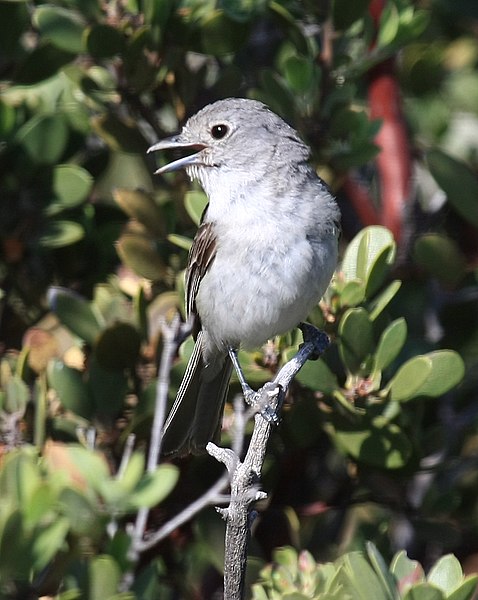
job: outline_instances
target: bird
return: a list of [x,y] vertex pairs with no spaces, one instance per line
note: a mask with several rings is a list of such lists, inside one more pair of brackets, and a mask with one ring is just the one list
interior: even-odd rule
[[243,98],[227,98],[208,105],[189,118],[179,134],[162,140],[151,146],[147,152],[180,150],[189,153],[160,167],[155,175],[184,169],[191,180],[197,180],[207,195],[208,202],[189,252],[185,276],[185,311],[191,323],[195,344],[175,400],[163,428],[162,453],[173,457],[204,453],[207,442],[217,440],[220,433],[224,405],[232,372],[232,361],[238,348],[251,349],[259,347],[269,340],[292,329],[304,320],[323,295],[337,266],[340,213],[332,193],[310,164],[310,149],[295,130],[262,102]]

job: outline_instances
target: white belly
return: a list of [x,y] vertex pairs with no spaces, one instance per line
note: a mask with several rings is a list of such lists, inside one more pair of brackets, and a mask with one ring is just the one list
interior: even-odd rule
[[258,232],[247,231],[227,236],[226,242],[219,245],[215,259],[201,283],[196,300],[196,304],[203,328],[207,332],[211,347],[225,348],[229,346],[251,348],[259,346],[272,337],[290,330],[306,317],[323,295],[333,273],[337,257],[337,243],[334,235],[330,234],[321,242],[312,243],[304,236],[298,237],[282,231],[278,233],[262,229]]

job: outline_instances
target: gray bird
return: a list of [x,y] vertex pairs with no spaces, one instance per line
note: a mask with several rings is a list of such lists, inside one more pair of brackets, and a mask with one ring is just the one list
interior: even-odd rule
[[184,168],[191,179],[197,179],[207,194],[209,202],[189,253],[186,275],[186,313],[193,321],[193,332],[196,342],[174,404],[165,424],[162,450],[164,454],[179,455],[204,452],[205,445],[218,436],[232,369],[229,353],[241,347],[251,349],[297,326],[318,302],[326,289],[336,266],[340,211],[327,188],[309,163],[310,151],[295,130],[263,104],[252,100],[231,98],[208,105],[189,119],[179,135],[160,141],[147,151],[182,149],[194,152],[157,169],[158,174]]

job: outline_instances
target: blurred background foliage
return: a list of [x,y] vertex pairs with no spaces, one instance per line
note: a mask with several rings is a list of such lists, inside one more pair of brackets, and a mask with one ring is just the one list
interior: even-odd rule
[[[400,584],[405,598],[409,585],[427,586],[442,568],[450,585],[429,598],[467,598],[471,592],[451,558],[436,564],[428,581],[400,553],[384,572],[375,550],[357,560],[345,559],[371,539],[387,561],[404,549],[427,569],[449,551],[456,554],[465,572],[478,571],[478,282],[478,9],[475,0],[299,1],[287,0],[63,0],[50,3],[0,0],[0,550],[0,596],[21,599],[50,595],[63,599],[214,598],[221,586],[223,524],[211,507],[132,565],[129,554],[129,525],[139,507],[153,507],[147,528],[153,530],[200,494],[221,470],[209,457],[182,461],[179,474],[171,465],[145,476],[143,455],[152,421],[157,363],[161,348],[160,322],[182,309],[182,276],[188,249],[206,199],[180,172],[154,178],[154,158],[145,151],[155,140],[177,131],[186,118],[208,103],[231,95],[261,99],[298,129],[312,149],[312,160],[337,197],[343,213],[342,262],[325,299],[309,319],[329,332],[333,344],[322,359],[304,366],[287,400],[281,426],[274,432],[264,472],[264,488],[269,495],[254,526],[250,567],[254,598],[280,598],[299,589],[281,584],[304,566],[303,576],[339,573],[344,589],[373,595],[374,588],[353,588],[353,577],[371,563],[378,577]],[[252,385],[269,380],[280,363],[290,357],[300,341],[294,332],[240,358]],[[182,344],[171,374],[171,398],[177,388],[192,344]],[[287,550],[278,558],[273,549],[286,545],[309,551],[317,561],[337,561],[321,568]],[[303,588],[294,597],[321,597],[326,584]],[[131,433],[138,449],[125,465],[121,463]],[[231,432],[233,413],[226,408],[224,442]],[[277,567],[262,568],[273,558]]]

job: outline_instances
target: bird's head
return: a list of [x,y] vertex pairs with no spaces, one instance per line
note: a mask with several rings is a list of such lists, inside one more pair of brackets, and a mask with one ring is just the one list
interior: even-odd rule
[[149,148],[148,152],[179,149],[190,153],[159,168],[155,174],[161,174],[184,168],[191,178],[196,178],[202,183],[210,177],[214,171],[226,172],[232,175],[247,177],[252,168],[260,173],[266,174],[271,160],[288,162],[291,158],[308,159],[308,150],[296,132],[266,106],[260,102],[246,99],[231,98],[218,101],[205,107],[188,120],[179,134],[160,141]]

